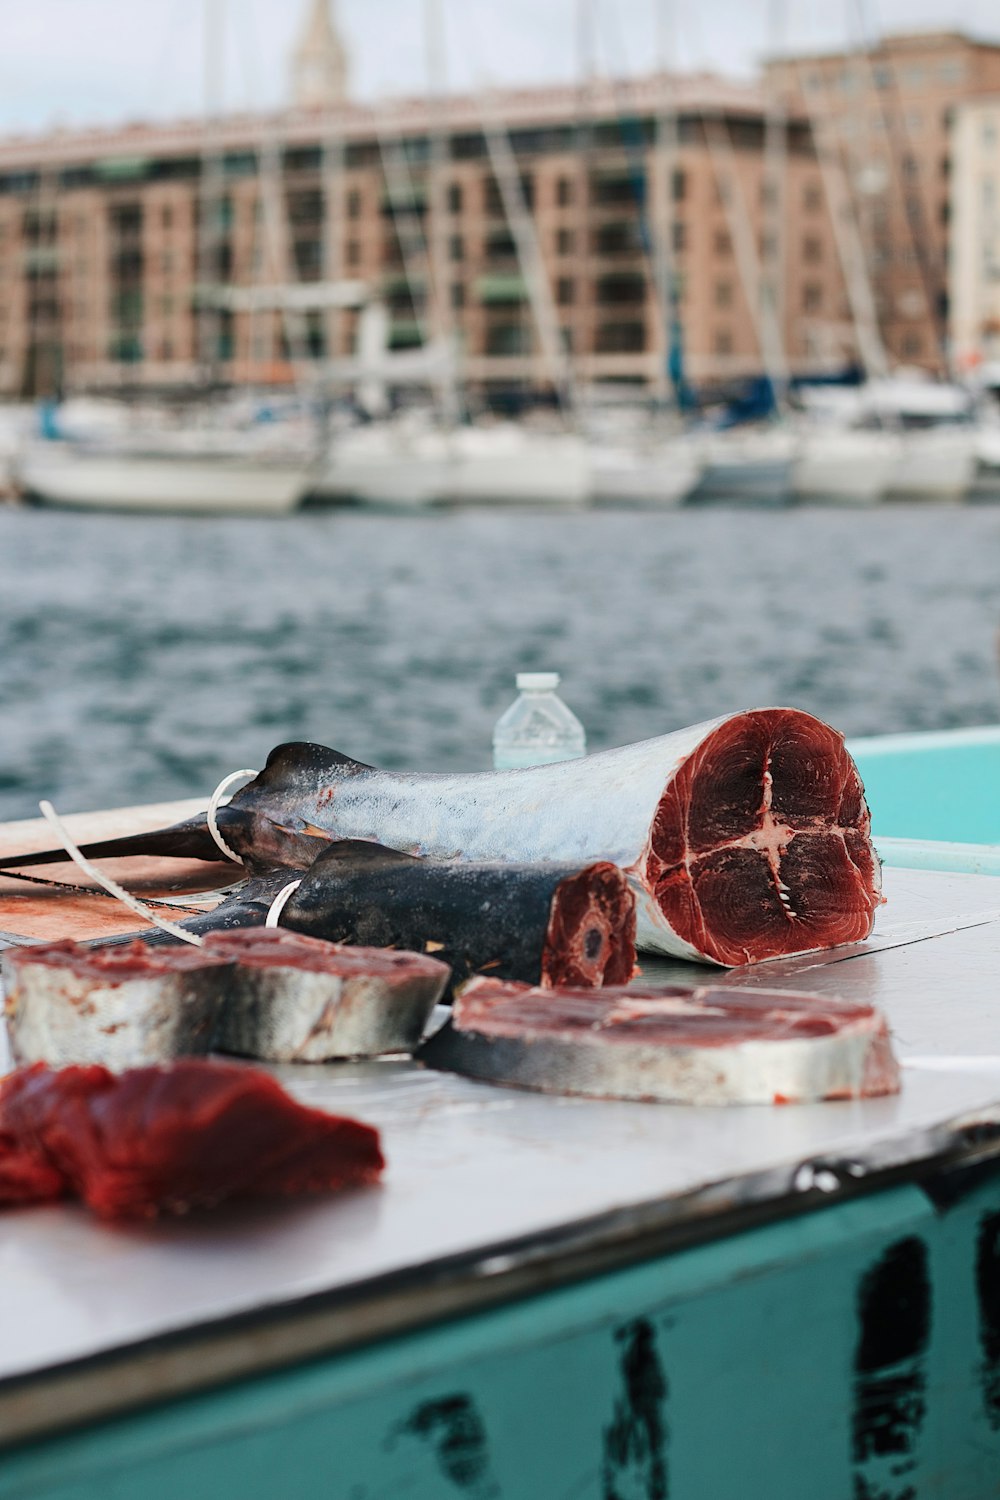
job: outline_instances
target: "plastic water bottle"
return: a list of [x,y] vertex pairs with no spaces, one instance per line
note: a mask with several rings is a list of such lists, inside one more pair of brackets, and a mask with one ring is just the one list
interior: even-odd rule
[[560,679],[558,672],[518,673],[515,680],[519,696],[497,721],[493,735],[493,761],[495,769],[512,769],[567,760],[583,756],[586,751],[585,731],[580,721],[556,694]]

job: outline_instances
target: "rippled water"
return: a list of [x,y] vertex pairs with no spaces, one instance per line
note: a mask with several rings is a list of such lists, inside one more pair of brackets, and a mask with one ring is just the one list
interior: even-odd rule
[[511,699],[514,670],[553,667],[564,673],[563,694],[588,727],[591,749],[644,737],[738,707],[786,702],[813,711],[852,734],[985,723],[1000,720],[1000,510],[895,506],[858,514],[828,510],[684,510],[667,514],[467,512],[409,517],[322,511],[271,521],[104,516],[0,508],[0,818],[31,816],[44,794],[66,811],[208,792],[229,769],[257,765],[280,740],[312,738],[378,764],[419,769],[485,768],[493,721]]

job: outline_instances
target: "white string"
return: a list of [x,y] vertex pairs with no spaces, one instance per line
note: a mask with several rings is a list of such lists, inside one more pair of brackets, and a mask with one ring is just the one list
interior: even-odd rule
[[285,905],[293,893],[301,885],[302,881],[298,879],[283,887],[270,906],[264,924],[265,928],[277,928],[279,924],[278,920]]
[[208,829],[215,843],[230,860],[242,865],[244,861],[230,846],[225,840],[218,827],[216,813],[222,796],[229,786],[242,777],[254,777],[259,773],[252,769],[243,769],[230,774],[219,783],[212,795],[207,812],[207,821]]
[[43,799],[39,804],[41,812],[54,829],[68,854],[81,869],[133,912],[161,929],[190,944],[201,947],[204,943],[201,937],[184,929],[151,909],[91,863],[81,852],[49,801]]

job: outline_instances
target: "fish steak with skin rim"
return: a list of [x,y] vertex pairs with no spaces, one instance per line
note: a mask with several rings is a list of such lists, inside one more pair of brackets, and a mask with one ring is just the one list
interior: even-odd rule
[[[324,844],[337,839],[371,840],[414,855],[468,862],[611,861],[625,871],[636,894],[638,947],[670,955],[734,966],[863,940],[869,935],[880,898],[880,869],[870,838],[870,819],[859,774],[839,732],[802,710],[767,707],[728,715],[649,740],[565,762],[513,771],[464,774],[409,774],[378,770],[320,746],[288,743],[271,752],[264,770],[218,811],[222,835],[252,870],[282,865],[306,869]],[[169,829],[85,847],[91,857],[152,853],[216,859],[219,852],[202,817]],[[61,850],[4,860],[7,867],[62,859]]]
[[899,1091],[899,1074],[885,1019],[874,1007],[811,994],[733,985],[724,988],[638,985],[626,988],[547,990],[477,978],[458,996],[450,1020],[422,1046],[417,1057],[429,1066],[496,1083],[561,1094],[705,1105],[794,1103],[875,1096]]

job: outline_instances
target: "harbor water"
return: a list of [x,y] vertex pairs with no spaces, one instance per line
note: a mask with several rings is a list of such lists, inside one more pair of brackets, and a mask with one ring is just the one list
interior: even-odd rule
[[562,674],[560,693],[585,724],[590,751],[659,733],[723,712],[754,705],[790,704],[812,711],[853,735],[1000,721],[1000,509],[897,505],[869,511],[692,509],[660,514],[467,511],[409,516],[310,511],[280,520],[195,520],[0,508],[0,819],[34,816],[41,795],[66,812],[208,793],[229,770],[260,765],[272,745],[311,738],[378,765],[428,770],[489,768],[492,724],[510,700],[515,671],[554,669]]

